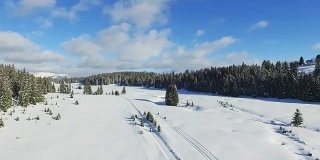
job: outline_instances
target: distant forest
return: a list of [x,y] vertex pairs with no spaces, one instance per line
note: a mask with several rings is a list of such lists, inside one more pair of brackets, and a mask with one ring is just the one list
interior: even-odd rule
[[91,76],[84,78],[73,78],[68,80],[74,82],[79,81],[83,84],[86,80],[92,85],[121,84],[119,85],[136,86],[153,87],[161,89],[165,88],[169,85],[174,84],[180,89],[185,89],[189,91],[202,92],[235,97],[242,95],[245,96],[283,99],[287,98],[292,99],[298,99],[311,102],[320,102],[320,56],[317,56],[315,70],[313,74],[298,74],[298,66],[304,64],[303,58],[295,62],[278,62],[274,64],[267,60],[263,61],[261,65],[249,65],[243,64],[238,66],[234,65],[226,67],[214,67],[191,71],[187,70],[182,73],[165,73],[141,72],[121,72],[100,74]]

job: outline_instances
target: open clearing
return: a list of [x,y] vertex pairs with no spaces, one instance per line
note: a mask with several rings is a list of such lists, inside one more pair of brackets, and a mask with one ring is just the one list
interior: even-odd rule
[[[146,160],[175,159],[179,158],[183,160],[208,159],[232,160],[237,159],[246,160],[255,159],[264,160],[277,159],[282,160],[305,159],[314,159],[320,156],[320,103],[306,103],[294,100],[259,99],[222,97],[205,94],[189,92],[181,90],[179,95],[180,101],[180,107],[164,106],[164,90],[149,89],[140,87],[126,87],[127,94],[119,96],[107,95],[82,95],[83,90],[73,89],[76,94],[71,98],[67,95],[57,93],[45,95],[49,104],[41,104],[26,108],[23,114],[23,108],[17,107],[9,110],[6,114],[0,113],[6,126],[0,129],[0,151],[1,159],[12,160],[18,159],[31,160],[41,160],[72,159],[83,160],[92,159],[96,160],[115,159],[133,159]],[[161,127],[161,133],[157,132],[155,127],[145,121],[145,127],[138,126],[144,111],[150,111]],[[292,127],[288,125],[296,108],[301,110],[304,120],[303,128],[299,127]],[[103,87],[104,92],[121,91],[121,86],[109,85]],[[279,126],[293,131],[289,134],[282,134],[279,130]],[[222,107],[217,101],[227,102],[233,106]],[[51,116],[56,116],[59,112],[62,120],[53,120]],[[53,114],[49,115],[44,112],[45,108],[50,108]],[[185,107],[187,101],[195,103],[193,107]],[[29,117],[34,118],[38,115],[41,120],[25,120]],[[134,121],[130,118],[136,114],[138,118]],[[75,100],[79,100],[79,105],[74,104]],[[313,157],[307,156],[308,152],[312,153]],[[19,116],[19,121],[13,120]],[[93,86],[93,92],[97,88]],[[13,109],[16,111],[10,115]],[[73,84],[74,88],[79,85]]]

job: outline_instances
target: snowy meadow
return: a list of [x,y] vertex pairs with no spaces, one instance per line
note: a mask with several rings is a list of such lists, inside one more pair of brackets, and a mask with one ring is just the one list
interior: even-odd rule
[[[83,89],[76,89],[80,84],[71,84],[74,94],[72,99],[69,94],[51,93],[46,95],[46,102],[25,108],[17,107],[10,108],[6,113],[2,112],[0,116],[4,123],[4,127],[0,129],[0,155],[3,160],[38,160],[75,159],[80,160],[131,159],[148,160],[173,159],[192,160],[196,159],[223,160],[232,160],[236,159],[243,160],[257,159],[264,160],[284,160],[303,159],[314,160],[320,157],[320,103],[309,103],[296,100],[258,99],[243,97],[237,98],[218,96],[210,94],[191,92],[179,89],[179,103],[178,107],[164,105],[165,91],[151,88],[135,87],[126,87],[126,93],[118,96],[108,94],[114,91],[122,92],[123,86],[111,85],[103,86],[104,95],[83,95]],[[295,127],[290,125],[294,113],[297,108],[302,112],[303,121],[302,127]],[[157,125],[147,120],[145,112],[151,114]],[[97,90],[97,86],[92,86],[93,91]],[[74,103],[78,101],[78,106]],[[161,126],[160,132],[158,126]]]

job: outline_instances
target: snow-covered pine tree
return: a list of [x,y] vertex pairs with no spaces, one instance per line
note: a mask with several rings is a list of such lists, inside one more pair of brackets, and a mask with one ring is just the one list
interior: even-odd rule
[[27,107],[29,105],[30,101],[28,100],[30,100],[29,96],[30,98],[31,88],[31,83],[30,78],[26,71],[24,70],[23,69],[22,76],[22,83],[21,88],[19,94],[19,105],[23,107]]
[[291,124],[292,124],[296,127],[300,126],[303,122],[302,114],[299,109],[296,109],[296,112],[294,114]]
[[10,85],[9,78],[3,70],[1,70],[0,73],[0,109],[5,112],[12,106],[12,91]]
[[100,95],[104,94],[103,93],[103,88],[101,84],[100,86]]
[[71,85],[70,83],[67,85],[66,92],[68,94],[72,93],[71,92]]
[[52,83],[51,90],[50,91],[51,93],[55,93],[56,91],[56,89],[54,83]]
[[32,75],[30,80],[31,84],[31,88],[29,96],[29,102],[34,105],[39,102],[43,102],[45,99],[43,95],[42,89],[43,89],[39,83],[41,83],[41,81],[38,81],[37,78]]
[[176,85],[169,85],[167,88],[165,97],[165,101],[166,105],[173,106],[177,106],[179,102],[179,99]]
[[121,94],[126,94],[126,92],[125,85],[122,90]]
[[84,92],[83,93],[87,95],[93,94],[92,93],[92,91],[90,83],[87,79],[85,82],[84,88]]
[[66,93],[67,92],[65,82],[64,84],[64,80],[63,79],[60,83],[60,88],[59,86],[60,90],[60,93]]

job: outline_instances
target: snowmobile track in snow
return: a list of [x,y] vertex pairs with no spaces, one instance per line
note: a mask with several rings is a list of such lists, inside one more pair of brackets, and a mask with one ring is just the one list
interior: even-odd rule
[[177,133],[182,137],[191,145],[200,153],[204,156],[204,158],[208,159],[209,160],[220,160],[215,156],[207,149],[200,143],[189,135],[182,130],[178,127],[173,124],[170,120],[166,120],[165,118],[165,120],[173,130]]
[[[167,148],[172,155],[176,160],[181,160],[178,156],[169,145],[166,141],[158,132],[154,132],[157,136]],[[126,97],[122,97],[124,98],[129,102],[130,102],[131,105],[134,109],[135,110],[138,112],[141,117],[143,117],[143,113],[140,112],[140,111],[134,104],[131,100]],[[151,126],[150,122],[147,121],[147,123]]]

